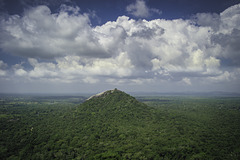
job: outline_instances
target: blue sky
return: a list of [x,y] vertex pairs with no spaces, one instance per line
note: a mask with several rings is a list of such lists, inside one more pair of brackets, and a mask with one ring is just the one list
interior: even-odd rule
[[[61,5],[64,4],[71,6],[76,6],[80,7],[82,13],[95,12],[101,22],[95,21],[94,22],[95,25],[104,23],[108,21],[112,21],[116,20],[118,16],[126,15],[132,18],[140,18],[130,14],[126,11],[126,7],[137,2],[134,0],[49,0],[51,1],[45,0],[0,0],[3,2],[0,2],[2,12],[10,14],[22,14],[26,8],[42,5],[47,5],[51,10],[54,13],[58,12]],[[147,17],[148,20],[162,18],[167,19],[188,18],[197,13],[220,13],[227,8],[234,5],[239,3],[239,0],[217,0],[219,1],[199,0],[145,0],[145,5],[149,8],[153,8],[157,9],[163,13],[161,15],[155,14],[151,14],[151,16]]]
[[130,92],[204,92],[215,91],[240,92],[240,49],[239,45],[240,39],[240,0],[230,0],[211,1],[203,0],[94,0],[82,0],[78,1],[68,0],[0,0],[0,92],[15,93],[58,93],[97,92],[114,88],[118,88]]

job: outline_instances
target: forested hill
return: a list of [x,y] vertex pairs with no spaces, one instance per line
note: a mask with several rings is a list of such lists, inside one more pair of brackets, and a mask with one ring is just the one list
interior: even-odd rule
[[138,120],[151,119],[152,115],[150,111],[150,107],[143,103],[138,101],[133,97],[119,90],[115,89],[111,90],[100,93],[91,97],[82,104],[77,108],[77,112],[80,114],[87,115],[85,114],[91,115],[96,118],[100,118],[102,120],[106,119],[108,121],[119,121],[117,122],[126,121],[135,121],[137,118]]
[[[86,138],[81,140],[82,146],[82,158],[97,159],[103,159],[108,158],[113,159],[117,159],[134,158],[131,154],[137,153],[139,154],[136,158],[144,157],[145,152],[138,152],[148,143],[149,139],[146,135],[151,134],[154,115],[150,107],[145,104],[138,101],[133,97],[119,90],[114,89],[95,95],[91,97],[82,104],[77,107],[75,118],[81,131],[82,137]],[[87,143],[87,146],[83,145]]]

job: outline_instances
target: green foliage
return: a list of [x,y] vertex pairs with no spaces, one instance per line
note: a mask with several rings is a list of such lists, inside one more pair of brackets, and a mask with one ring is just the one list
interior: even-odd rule
[[95,159],[174,159],[187,159],[191,160],[204,159],[240,159],[240,98],[228,98],[224,97],[216,98],[190,97],[138,97],[141,103],[133,97],[118,90],[106,92],[100,96],[92,98],[79,105],[75,102],[84,100],[73,97],[41,97],[38,99],[35,97],[2,97],[0,101],[0,124],[1,128],[0,137],[0,155],[1,159]]

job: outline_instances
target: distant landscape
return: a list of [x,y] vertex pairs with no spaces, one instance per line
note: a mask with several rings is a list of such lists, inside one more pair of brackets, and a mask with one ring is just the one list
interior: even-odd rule
[[240,0],[220,0],[216,1],[202,0],[0,0],[0,160],[240,160]]
[[1,159],[90,159],[197,159],[228,159],[235,160],[240,159],[240,97],[236,96],[206,96],[154,95],[139,95],[134,97],[116,89],[104,92],[99,96],[86,100],[90,96],[82,95],[67,96],[59,95],[36,96],[26,95],[1,95],[0,102],[0,123],[1,127],[0,140],[0,155]]

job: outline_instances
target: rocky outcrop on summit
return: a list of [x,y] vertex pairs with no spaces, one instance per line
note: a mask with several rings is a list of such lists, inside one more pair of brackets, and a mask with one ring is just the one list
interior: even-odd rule
[[87,99],[88,100],[93,99],[91,98],[103,97],[116,91],[121,91],[116,89],[116,87],[114,90],[110,90],[102,92],[92,96]]

